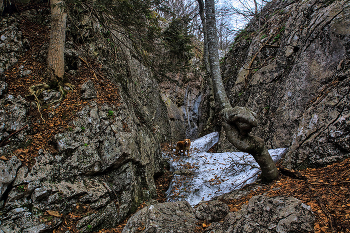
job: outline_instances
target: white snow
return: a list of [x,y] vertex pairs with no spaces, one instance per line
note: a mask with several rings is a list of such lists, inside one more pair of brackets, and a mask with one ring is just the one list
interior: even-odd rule
[[[211,153],[206,152],[219,141],[219,134],[214,132],[196,140],[191,143],[190,153],[190,157],[184,156],[177,156],[173,154],[163,154],[170,162],[173,171],[181,174],[175,174],[173,179],[167,192],[168,201],[187,200],[192,207],[202,201],[206,201],[218,196],[240,188],[247,184],[254,182],[257,178],[260,172],[260,168],[251,155],[247,153],[241,152]],[[286,150],[286,148],[272,149],[268,151],[276,163]]]

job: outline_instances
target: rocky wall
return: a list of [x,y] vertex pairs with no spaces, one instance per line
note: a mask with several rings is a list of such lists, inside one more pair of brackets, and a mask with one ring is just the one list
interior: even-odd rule
[[[100,34],[91,22],[84,24],[75,23],[86,30],[85,39],[88,43],[75,45],[75,35],[70,29],[73,24],[69,21],[67,33],[66,52],[66,72],[74,76],[79,66],[83,66],[82,57],[96,59],[102,68],[103,74],[119,88],[117,105],[109,103],[102,104],[97,102],[97,95],[94,84],[91,80],[78,87],[81,97],[86,103],[74,116],[71,120],[69,129],[56,134],[50,143],[56,150],[39,150],[33,166],[28,167],[20,162],[15,156],[11,156],[11,150],[18,148],[20,142],[25,142],[26,135],[31,133],[31,122],[28,118],[28,107],[33,104],[22,96],[15,97],[7,94],[6,78],[0,84],[0,140],[28,123],[28,127],[11,139],[11,143],[1,147],[1,152],[7,152],[6,160],[0,162],[0,232],[39,232],[50,231],[60,226],[66,216],[80,206],[89,206],[89,214],[75,220],[77,229],[81,232],[89,232],[104,228],[115,227],[139,206],[144,201],[153,199],[156,195],[154,177],[164,171],[164,161],[161,155],[160,144],[170,138],[171,132],[166,107],[161,98],[157,83],[148,69],[131,55],[125,60],[118,60],[106,40],[91,33]],[[50,104],[60,93],[53,90],[46,90],[42,97],[45,104]],[[33,57],[39,61],[46,61],[46,53],[42,51]],[[30,12],[24,15],[34,18],[39,16]],[[5,22],[13,22],[16,26],[16,18],[12,18]],[[87,39],[94,36],[98,39],[92,41]],[[9,67],[1,65],[5,70]]]
[[[350,97],[350,57],[350,6],[349,1],[279,1],[275,0],[267,5],[257,19],[252,20],[245,29],[241,31],[222,65],[223,80],[232,106],[246,106],[257,113],[260,123],[253,133],[258,136],[264,138],[269,148],[289,147],[289,151],[285,157],[285,165],[289,167],[300,168],[307,166],[319,166],[349,155]],[[220,150],[233,150],[232,146],[224,139],[220,141]]]

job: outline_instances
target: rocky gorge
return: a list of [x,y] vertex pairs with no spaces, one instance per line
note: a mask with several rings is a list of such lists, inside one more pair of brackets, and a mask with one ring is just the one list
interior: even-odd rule
[[[261,193],[249,198],[241,208],[233,212],[230,203],[260,188],[263,184],[256,184],[193,207],[184,201],[159,203],[155,200],[157,193],[155,180],[168,169],[168,163],[162,155],[161,145],[187,138],[194,139],[208,131],[220,131],[220,139],[215,149],[222,152],[235,150],[226,139],[217,116],[208,121],[209,112],[215,110],[207,87],[201,85],[203,73],[194,71],[184,76],[178,75],[178,84],[159,81],[145,63],[132,55],[127,46],[123,48],[123,59],[110,59],[116,56],[106,41],[94,35],[96,28],[93,21],[69,22],[65,49],[67,81],[64,85],[65,95],[63,100],[61,91],[48,89],[41,92],[39,101],[29,94],[29,87],[42,83],[44,74],[42,70],[47,54],[48,8],[43,7],[0,18],[0,31],[0,232],[97,232],[115,228],[128,218],[122,232],[232,232],[312,232],[316,229],[314,207],[297,199],[293,195],[273,197]],[[222,61],[222,73],[226,91],[233,106],[246,106],[257,113],[260,123],[252,133],[264,138],[269,148],[289,148],[281,163],[290,170],[324,166],[349,158],[350,92],[350,5],[348,1],[308,1],[276,1],[269,2],[257,19],[253,19],[237,37],[231,49]],[[78,33],[89,43],[74,43]],[[340,232],[350,224],[348,217],[339,226]],[[345,183],[349,177],[344,169],[340,171]],[[73,31],[77,23],[84,33]],[[146,203],[146,207],[136,212],[141,203]],[[342,193],[349,191],[344,182]],[[347,194],[343,206],[350,199]]]

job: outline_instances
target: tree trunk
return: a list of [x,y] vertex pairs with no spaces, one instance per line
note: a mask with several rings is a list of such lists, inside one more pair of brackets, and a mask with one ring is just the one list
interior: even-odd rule
[[206,71],[209,75],[210,71],[210,67],[208,57],[208,51],[207,34],[206,21],[204,11],[204,4],[203,0],[197,0],[199,5],[199,12],[203,27],[204,42],[203,60],[204,65],[205,65]]
[[213,86],[211,75],[209,59],[208,50],[208,45],[207,32],[205,15],[204,8],[204,4],[203,0],[197,0],[198,2],[199,8],[199,12],[203,27],[204,42],[203,51],[203,62],[206,72],[204,79],[206,81],[202,83],[204,84],[202,87],[203,93],[208,93],[209,97],[209,115],[207,119],[206,126],[203,131],[206,131],[212,123],[215,112],[215,99],[214,95]]
[[64,47],[65,43],[66,23],[67,13],[64,12],[64,4],[63,0],[51,0],[51,22],[50,39],[48,53],[48,68],[53,70],[54,75],[61,79],[63,78],[64,74]]
[[215,98],[219,103],[221,110],[225,108],[231,107],[224,88],[221,77],[218,49],[218,40],[216,30],[215,7],[214,0],[206,0],[205,3],[206,23],[208,46],[209,59],[211,76],[212,76]]
[[255,160],[259,165],[262,171],[262,178],[267,181],[271,181],[278,178],[278,170],[268,151],[263,139],[258,137],[249,135],[253,127],[257,127],[257,121],[254,113],[248,109],[243,107],[237,107],[233,108],[230,104],[223,85],[221,75],[218,51],[218,42],[216,29],[215,10],[215,5],[214,0],[205,0],[206,23],[208,46],[210,68],[215,94],[215,99],[219,104],[221,111],[221,115],[223,118],[223,123],[227,138],[235,147],[242,151],[252,154]]

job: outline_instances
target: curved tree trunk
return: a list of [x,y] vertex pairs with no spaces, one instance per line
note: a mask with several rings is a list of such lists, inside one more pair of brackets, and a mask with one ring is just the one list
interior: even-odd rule
[[221,110],[221,114],[223,118],[223,124],[228,140],[237,148],[242,151],[252,154],[255,160],[259,165],[262,171],[262,178],[267,181],[271,181],[278,178],[278,170],[268,151],[263,139],[258,137],[249,135],[253,127],[257,127],[257,121],[253,112],[246,108],[242,107],[238,107],[232,108],[231,104],[230,104],[224,88],[221,75],[218,51],[218,42],[216,29],[215,8],[214,0],[205,0],[206,23],[210,69],[213,82],[213,86],[215,93],[215,98],[219,105]]
[[63,0],[51,0],[51,22],[50,39],[48,53],[48,67],[52,69],[54,73],[54,75],[61,79],[63,78],[64,74],[64,47],[65,43],[66,23],[67,13],[64,12],[64,4]]

